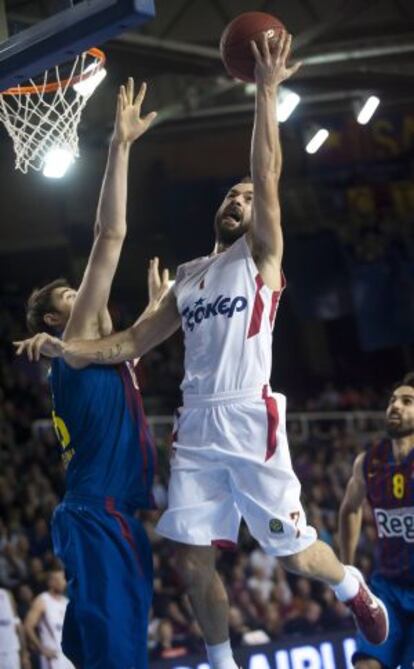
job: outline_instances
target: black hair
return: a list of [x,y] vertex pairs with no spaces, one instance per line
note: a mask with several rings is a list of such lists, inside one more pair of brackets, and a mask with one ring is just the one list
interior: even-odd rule
[[399,381],[394,384],[392,388],[392,391],[394,391],[398,388],[402,386],[409,386],[413,388],[414,390],[414,372],[409,372]]

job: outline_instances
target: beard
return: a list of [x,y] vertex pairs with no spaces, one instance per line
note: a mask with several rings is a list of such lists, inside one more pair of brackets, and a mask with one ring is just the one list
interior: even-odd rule
[[242,221],[236,226],[230,228],[222,223],[222,214],[216,214],[214,228],[215,226],[216,240],[217,242],[226,246],[230,246],[247,232],[249,226],[247,222]]
[[387,419],[386,426],[386,431],[388,435],[391,439],[400,439],[411,436],[414,436],[414,427],[412,424],[408,424],[403,422],[393,423],[394,422],[389,423]]

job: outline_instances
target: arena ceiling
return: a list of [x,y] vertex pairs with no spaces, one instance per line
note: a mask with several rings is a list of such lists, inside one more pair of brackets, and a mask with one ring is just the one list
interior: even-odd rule
[[[218,45],[221,33],[228,22],[242,11],[259,10],[276,14],[294,35],[294,57],[303,60],[304,65],[289,86],[302,96],[301,114],[322,114],[350,107],[369,93],[378,94],[384,105],[411,104],[414,98],[414,0],[156,0],[157,18],[139,30],[126,33],[106,46],[113,85],[130,74],[153,82],[151,106],[163,110],[159,118],[159,129],[178,129],[184,124],[210,121],[213,125],[221,122],[234,123],[237,118],[251,118],[252,99],[247,96],[243,85],[232,82],[226,76],[219,56]],[[47,16],[57,0],[5,0],[9,25],[28,24]],[[90,119],[104,115],[107,106],[104,102]]]

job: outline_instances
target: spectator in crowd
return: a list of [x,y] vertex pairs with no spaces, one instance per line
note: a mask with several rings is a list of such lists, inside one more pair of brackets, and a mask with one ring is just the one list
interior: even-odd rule
[[156,635],[156,644],[151,653],[151,659],[169,659],[182,657],[188,653],[187,645],[174,638],[174,630],[172,622],[168,619],[164,619],[159,622]]
[[24,620],[30,608],[34,598],[34,594],[32,589],[28,584],[23,582],[19,585],[15,591],[16,593],[16,603],[18,615],[21,620]]
[[17,616],[17,611],[14,597],[10,591],[0,588],[0,665],[1,669],[31,669],[31,665],[29,656],[27,652],[26,641],[23,627],[20,620]]
[[303,604],[302,611],[300,614],[294,617],[284,625],[284,631],[289,634],[293,634],[310,635],[320,633],[322,630],[322,608],[315,600],[305,600]]
[[76,669],[63,653],[61,646],[63,623],[68,601],[65,595],[66,587],[66,581],[62,567],[58,566],[49,572],[46,577],[47,589],[39,594],[32,602],[24,623],[27,637],[31,647],[40,660],[40,669]]

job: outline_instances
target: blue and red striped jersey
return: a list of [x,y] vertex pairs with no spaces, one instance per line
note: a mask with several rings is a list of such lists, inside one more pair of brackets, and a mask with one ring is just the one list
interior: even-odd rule
[[409,585],[414,585],[414,448],[405,459],[400,462],[396,462],[393,453],[391,440],[384,440],[369,448],[364,459],[364,474],[367,490],[367,497],[372,508],[378,536],[378,571],[384,576]]
[[134,508],[153,508],[151,491],[155,464],[155,447],[145,419],[140,392],[132,363],[127,362],[116,366],[101,366],[93,365],[81,370],[73,369],[61,359],[53,359],[49,380],[52,393],[53,421],[60,444],[66,471],[66,491],[76,495],[98,498],[111,497]]

